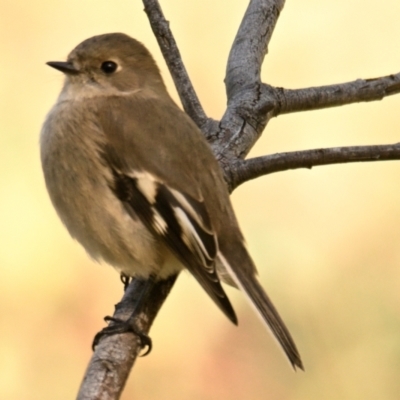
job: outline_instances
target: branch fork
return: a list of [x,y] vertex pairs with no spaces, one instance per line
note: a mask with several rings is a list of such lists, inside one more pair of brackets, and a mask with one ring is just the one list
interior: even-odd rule
[[[400,160],[400,143],[386,145],[341,147],[272,154],[246,160],[246,156],[261,135],[270,119],[279,115],[302,111],[308,111],[360,102],[380,100],[400,92],[400,73],[372,79],[358,79],[352,82],[294,90],[270,86],[260,80],[261,67],[276,24],[284,5],[284,0],[251,0],[231,49],[227,65],[225,81],[228,103],[227,109],[221,121],[216,121],[206,116],[183,63],[178,47],[157,0],[143,0],[145,11],[174,81],[184,108],[207,138],[225,174],[226,181],[230,192],[243,183],[261,176],[286,170],[342,163],[393,160]],[[97,399],[108,400],[119,398],[134,362],[141,349],[139,341],[131,334],[109,336],[101,341],[94,353],[88,368],[77,398],[81,400]],[[138,324],[146,334],[175,281],[175,277],[158,284],[151,301],[138,318]],[[141,282],[134,279],[127,289],[114,317],[125,318],[132,312],[130,305]]]

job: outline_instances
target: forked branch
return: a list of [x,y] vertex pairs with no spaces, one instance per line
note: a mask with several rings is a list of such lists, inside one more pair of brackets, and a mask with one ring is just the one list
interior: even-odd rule
[[[251,0],[231,49],[225,79],[228,102],[228,107],[221,121],[214,121],[206,116],[189,78],[174,38],[157,0],[142,0],[152,28],[173,78],[185,110],[202,130],[210,144],[225,173],[227,184],[230,190],[251,179],[275,172],[299,168],[311,168],[315,166],[341,163],[392,160],[400,160],[400,144],[371,146],[362,146],[312,150],[277,154],[243,160],[261,135],[269,120],[277,115],[343,105],[357,102],[379,100],[400,91],[400,74],[327,86],[295,90],[275,88],[260,81],[260,71],[271,38],[285,0]],[[119,398],[130,370],[139,352],[139,343],[132,334],[109,336],[98,345],[88,368],[78,396],[79,400],[99,399],[108,400]],[[175,280],[174,276],[169,280],[158,283],[150,302],[138,319],[138,325],[147,333]],[[113,317],[123,317],[132,313],[132,301],[140,281],[133,280]]]

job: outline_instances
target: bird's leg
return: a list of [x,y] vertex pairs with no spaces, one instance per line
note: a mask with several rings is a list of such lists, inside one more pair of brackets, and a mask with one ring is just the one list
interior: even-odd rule
[[[116,305],[116,315],[123,308],[129,307],[132,311],[129,317],[126,321],[116,317],[107,316],[104,318],[106,322],[111,322],[111,324],[103,329],[95,335],[92,346],[93,350],[105,336],[129,332],[131,332],[138,336],[139,339],[143,348],[147,347],[147,349],[143,356],[147,355],[152,350],[152,343],[151,338],[138,327],[136,322],[137,318],[143,310],[152,292],[152,290],[156,285],[155,277],[150,276],[148,279],[138,278],[132,279],[132,285],[136,285],[133,290],[133,295],[129,300],[130,305],[123,301],[122,301]],[[129,285],[127,282],[129,278],[121,275],[121,279],[125,286],[125,292]]]

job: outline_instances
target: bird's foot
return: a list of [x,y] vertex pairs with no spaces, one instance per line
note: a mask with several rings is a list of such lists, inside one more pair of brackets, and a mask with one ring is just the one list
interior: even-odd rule
[[126,291],[132,279],[131,277],[123,273],[120,274],[120,279],[124,286],[124,291]]
[[126,322],[119,319],[107,316],[104,318],[106,322],[113,322],[113,324],[104,328],[99,332],[95,335],[92,346],[93,351],[95,348],[104,337],[122,333],[131,332],[139,338],[140,344],[142,348],[147,348],[144,354],[140,356],[146,356],[151,352],[152,348],[152,341],[150,337],[145,333],[140,330],[135,323],[134,318],[129,318]]

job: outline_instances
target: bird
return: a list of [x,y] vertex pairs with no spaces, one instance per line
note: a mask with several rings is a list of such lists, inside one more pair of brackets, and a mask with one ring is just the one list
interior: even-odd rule
[[40,153],[45,182],[53,206],[72,237],[80,243],[94,260],[103,261],[111,265],[124,277],[163,280],[185,269],[191,273],[205,291],[232,323],[239,323],[221,282],[241,289],[250,303],[282,347],[294,369],[303,367],[299,353],[289,331],[258,280],[256,267],[248,251],[232,206],[222,171],[204,135],[192,120],[172,99],[168,93],[159,69],[150,53],[142,43],[123,33],[110,33],[92,37],[84,41],[71,51],[66,61],[52,61],[47,64],[65,74],[64,85],[55,104],[46,117],[40,136]]

